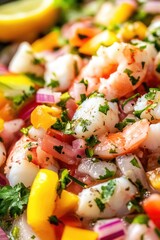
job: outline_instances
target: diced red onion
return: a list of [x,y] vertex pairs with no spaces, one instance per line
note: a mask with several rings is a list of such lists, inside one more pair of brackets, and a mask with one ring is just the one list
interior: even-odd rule
[[85,140],[81,139],[77,139],[72,142],[73,152],[74,150],[77,155],[84,156],[85,154],[86,144]]
[[[0,174],[0,185],[3,186],[7,185],[8,183],[8,181],[6,177],[1,173]],[[0,237],[0,239],[1,239],[1,238]]]
[[2,229],[1,227],[0,229],[0,240],[9,240],[6,234]]
[[96,223],[94,227],[94,231],[98,233],[99,237],[98,240],[116,240],[120,239],[125,236],[125,227],[121,219],[117,218],[113,218],[115,219],[107,220],[101,220]]
[[[46,133],[42,141],[42,145],[41,146],[44,151],[50,154],[57,159],[62,161],[68,164],[74,164],[76,160],[76,154],[73,150],[72,146],[66,143],[56,139],[57,138],[52,137],[47,134]],[[61,146],[62,148],[62,150],[60,154],[58,151],[57,152],[55,146]]]
[[36,101],[39,103],[56,103],[60,101],[60,99],[61,93],[59,92],[53,92],[52,89],[46,88],[42,88],[38,90],[36,94]]
[[66,108],[68,112],[68,116],[70,120],[72,119],[75,112],[78,107],[78,106],[74,100],[73,99],[69,99],[66,103]]
[[33,101],[29,103],[24,106],[20,111],[18,115],[18,117],[24,120],[28,120],[30,117],[31,112],[36,108],[39,104],[34,101]]

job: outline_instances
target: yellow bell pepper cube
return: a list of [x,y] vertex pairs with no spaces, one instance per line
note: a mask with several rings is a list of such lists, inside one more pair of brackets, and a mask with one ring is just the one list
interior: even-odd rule
[[65,190],[63,190],[60,197],[58,197],[56,201],[56,205],[55,209],[54,214],[55,215],[59,218],[66,214],[66,213],[73,212],[76,208],[78,204],[78,200],[79,200],[78,196],[72,193]]
[[77,228],[72,227],[68,226],[65,226],[64,231],[62,237],[62,239],[60,240],[97,240],[98,236],[99,235],[95,232],[88,230]]
[[152,187],[157,190],[160,190],[160,168],[156,168],[155,170],[147,172],[147,177]]
[[123,41],[129,41],[136,37],[136,38],[140,38],[138,39],[143,40],[146,36],[147,29],[146,25],[141,22],[137,21],[138,22],[130,23],[129,22],[124,24],[121,28],[118,34],[118,35],[122,40]]
[[4,121],[1,117],[0,119],[0,132],[3,130],[4,126]]
[[33,51],[35,52],[39,52],[47,50],[50,50],[54,48],[54,47],[58,47],[59,45],[59,34],[61,34],[57,31],[52,31],[54,32],[51,32],[42,38],[39,39],[35,41],[32,45]]
[[135,10],[135,7],[131,4],[126,2],[122,2],[119,6],[116,7],[112,15],[111,19],[110,19],[108,24],[106,25],[112,25],[119,24],[124,22],[132,15]]
[[35,128],[39,128],[41,127],[45,129],[46,130],[53,124],[56,122],[58,116],[59,117],[60,117],[61,111],[61,109],[57,107],[49,107],[45,105],[42,105],[38,106],[32,111],[31,116],[31,122]]
[[53,213],[55,206],[55,202],[57,195],[58,177],[57,173],[54,172],[50,170],[45,169],[41,169],[38,173],[32,185],[27,208],[27,220],[28,224],[32,227],[35,232],[40,238],[42,240],[54,240],[56,239],[54,230],[53,226],[49,223],[48,219]]
[[82,45],[82,46],[79,50],[80,53],[84,54],[91,55],[95,54],[98,49],[100,46],[101,45],[105,46],[109,46],[113,44],[113,43],[118,41],[118,39],[116,35],[116,34],[111,31],[107,30],[104,31],[98,34],[94,37],[92,38]]

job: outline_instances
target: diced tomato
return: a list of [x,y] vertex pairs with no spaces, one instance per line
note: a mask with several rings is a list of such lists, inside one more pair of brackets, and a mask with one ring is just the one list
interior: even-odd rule
[[47,132],[48,135],[57,139],[63,142],[65,142],[71,144],[72,144],[72,142],[75,138],[71,135],[64,134],[63,132],[53,129],[49,129]]
[[153,222],[154,222],[157,227],[160,228],[160,194],[152,194],[152,195],[148,197],[148,198],[143,201],[143,207],[145,211]]
[[71,120],[75,112],[78,107],[78,105],[76,103],[73,99],[69,99],[66,103],[66,107],[68,111],[68,116],[70,120]]
[[50,154],[54,157],[68,164],[75,164],[76,158],[76,153],[77,152],[73,151],[72,146],[67,143],[61,141],[55,138],[50,136],[47,134],[46,133],[42,141],[42,150],[43,150]]

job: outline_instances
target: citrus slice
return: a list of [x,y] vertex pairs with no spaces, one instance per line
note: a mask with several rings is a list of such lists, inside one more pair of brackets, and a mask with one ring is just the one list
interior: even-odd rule
[[40,32],[45,30],[50,27],[54,23],[56,19],[58,14],[58,10],[54,6],[54,0],[20,0],[18,1],[5,4],[0,7],[0,41],[7,41],[26,40],[30,40],[34,39],[36,35]]

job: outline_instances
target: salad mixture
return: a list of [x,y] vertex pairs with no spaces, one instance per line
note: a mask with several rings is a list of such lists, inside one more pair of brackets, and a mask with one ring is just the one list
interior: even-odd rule
[[[0,167],[0,240],[25,240],[31,239],[46,240],[160,240],[160,51],[160,1],[142,1],[130,0],[77,2],[60,0],[61,4],[57,9],[59,17],[56,27],[52,27],[50,31],[40,35],[41,27],[34,36],[28,38],[28,30],[25,25],[23,31],[14,35],[6,27],[4,35],[1,30],[0,39],[3,43],[0,54]],[[0,14],[3,7],[9,3],[0,6]],[[51,22],[46,20],[49,27]]]

